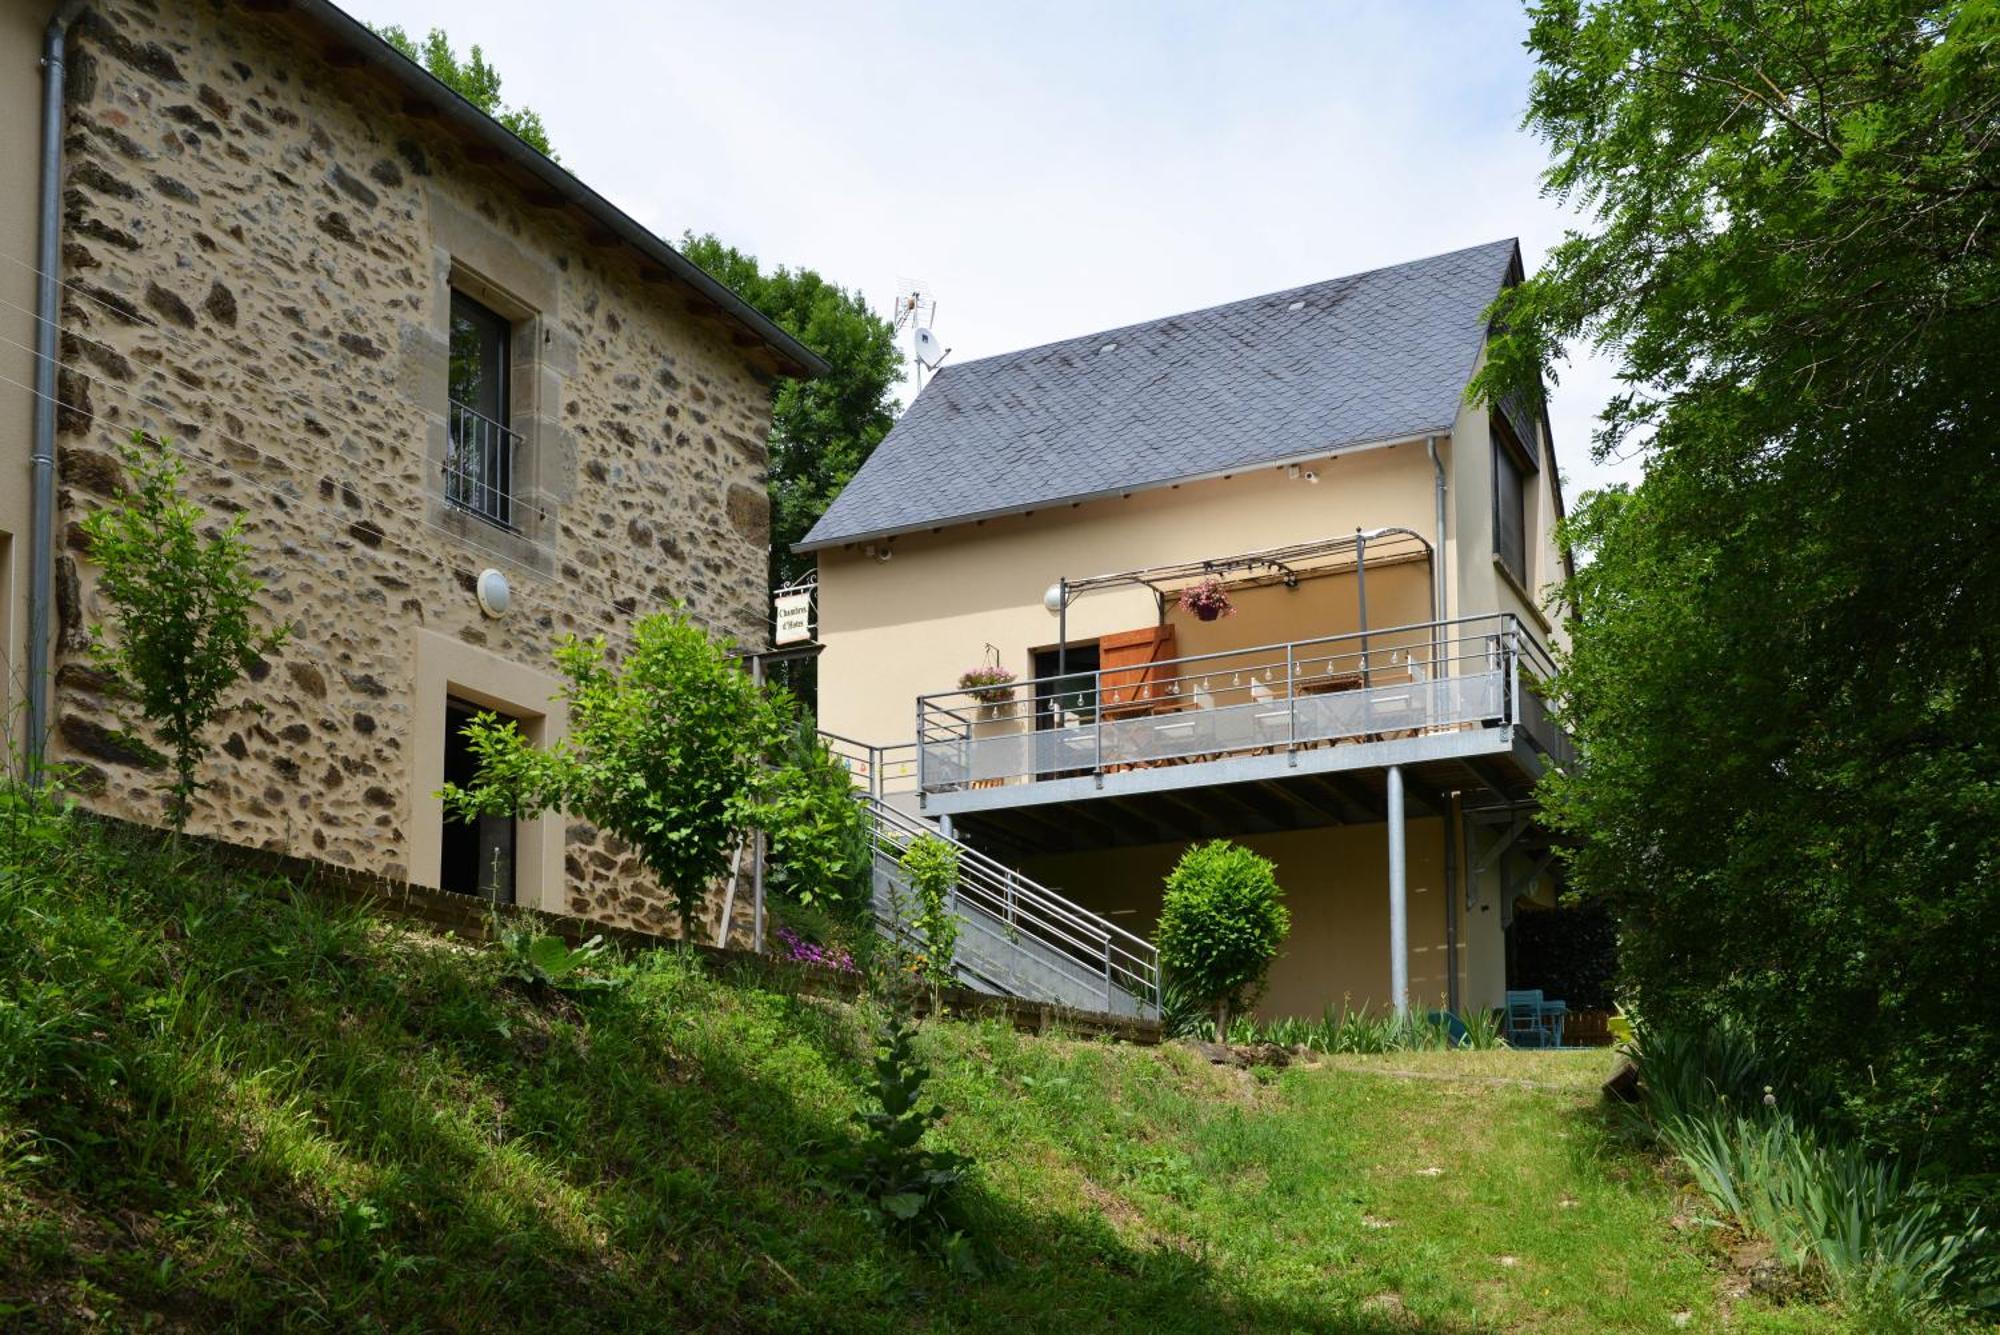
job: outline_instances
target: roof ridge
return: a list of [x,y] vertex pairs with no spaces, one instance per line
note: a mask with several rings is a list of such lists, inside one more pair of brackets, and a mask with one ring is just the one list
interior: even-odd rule
[[1520,243],[1508,238],[946,366],[920,393],[795,550],[802,551],[1195,479],[1453,428],[1478,348],[1488,336],[1486,310],[1515,267]]
[[1399,269],[1411,268],[1505,245],[1519,246],[1519,237],[1510,236],[1395,263],[1339,275],[1206,306],[1174,312],[1118,326],[1083,333],[952,363],[933,373],[932,383],[946,371],[1004,358],[1023,356],[1068,344],[1109,338],[1179,319],[1198,317],[1272,300],[1336,283],[1364,279]]

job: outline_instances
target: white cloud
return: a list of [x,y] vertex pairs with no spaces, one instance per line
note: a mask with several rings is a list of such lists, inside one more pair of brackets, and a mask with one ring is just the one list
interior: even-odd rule
[[[1349,4],[829,5],[792,0],[701,0],[665,8],[610,0],[559,6],[515,0],[366,0],[361,16],[414,31],[443,25],[461,47],[477,40],[504,77],[504,95],[540,111],[566,166],[662,235],[710,230],[766,261],[808,265],[888,306],[898,277],[927,278],[939,296],[938,332],[961,358],[997,352],[1518,234],[1531,268],[1563,231],[1565,214],[1538,192],[1543,149],[1518,126],[1532,67],[1520,46],[1526,22],[1514,6],[1487,0]],[[1588,358],[1566,370],[1551,407],[1569,498],[1602,481],[1637,477],[1636,463],[1592,464],[1589,428],[1612,386],[1607,367]]]

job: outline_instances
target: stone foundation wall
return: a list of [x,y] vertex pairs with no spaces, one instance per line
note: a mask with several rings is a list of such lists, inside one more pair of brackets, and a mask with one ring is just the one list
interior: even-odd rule
[[[180,0],[111,0],[75,30],[66,143],[59,503],[69,528],[60,566],[56,753],[75,763],[89,804],[113,816],[159,819],[158,775],[116,737],[115,704],[85,650],[100,613],[76,521],[123,485],[114,447],[137,427],[169,438],[188,458],[188,490],[216,515],[242,513],[270,614],[294,625],[293,640],[232,701],[191,829],[402,881],[436,874],[410,864],[413,717],[441,703],[414,698],[416,633],[425,629],[542,669],[563,632],[622,636],[633,615],[681,601],[719,630],[761,645],[765,623],[769,367],[670,285],[642,283],[634,256],[564,209],[532,204],[445,133],[351,70],[333,69],[290,29],[235,8]],[[446,312],[451,284],[469,285],[514,321],[512,418],[526,439],[521,532],[508,533],[444,505]],[[631,854],[584,824],[568,825],[565,854],[569,911],[658,932],[673,916]],[[515,590],[512,611],[490,620],[475,605],[473,578],[488,565],[504,570]]]

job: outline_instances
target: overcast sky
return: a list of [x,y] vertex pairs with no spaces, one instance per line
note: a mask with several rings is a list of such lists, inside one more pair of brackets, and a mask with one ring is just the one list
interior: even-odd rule
[[[1513,0],[1322,0],[1318,3],[883,4],[697,0],[662,5],[619,0],[349,0],[359,17],[420,32],[442,25],[461,49],[477,40],[504,78],[503,97],[540,111],[565,166],[664,237],[709,230],[766,262],[810,266],[887,310],[901,278],[925,279],[939,300],[935,329],[957,359],[982,356],[1511,236],[1519,236],[1532,271],[1568,218],[1538,190],[1544,149],[1518,126],[1532,67],[1521,47],[1526,23]],[[1564,371],[1551,411],[1567,494],[1637,474],[1637,463],[1592,464],[1589,431],[1611,383],[1601,367],[1583,360]]]

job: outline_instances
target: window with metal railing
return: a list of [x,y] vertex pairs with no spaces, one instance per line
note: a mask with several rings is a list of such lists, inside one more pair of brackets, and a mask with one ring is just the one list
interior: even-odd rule
[[511,530],[516,527],[515,479],[520,436],[508,427],[511,325],[506,318],[463,293],[452,290],[447,408],[449,443],[444,466],[446,501],[487,521]]

